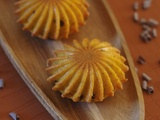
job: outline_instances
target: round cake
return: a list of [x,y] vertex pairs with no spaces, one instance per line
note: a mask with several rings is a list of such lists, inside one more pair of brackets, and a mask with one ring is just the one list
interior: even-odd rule
[[114,96],[114,92],[118,89],[123,89],[122,83],[126,81],[127,81],[125,74],[128,70],[128,66],[123,63],[127,60],[122,56],[121,57],[120,51],[107,42],[102,42],[98,39],[94,39],[90,41],[87,38],[83,39],[81,43],[76,40],[73,40],[73,44],[72,45],[64,44],[64,49],[62,50],[57,50],[55,51],[56,57],[48,59],[47,64],[48,66],[46,70],[50,75],[47,80],[48,81],[54,84],[52,89],[55,91],[60,91],[63,98],[69,98],[73,100],[75,102],[79,101],[84,102],[95,102],[102,101],[106,98],[110,96]]
[[37,36],[43,39],[55,39],[55,40],[63,38],[68,38],[69,34],[79,31],[79,27],[85,24],[85,21],[88,15],[89,15],[88,10],[88,5],[86,1],[87,0],[20,0],[15,3],[17,6],[16,15],[17,13],[19,17],[18,22],[22,23],[23,25],[23,30],[27,30],[31,32],[33,36]]

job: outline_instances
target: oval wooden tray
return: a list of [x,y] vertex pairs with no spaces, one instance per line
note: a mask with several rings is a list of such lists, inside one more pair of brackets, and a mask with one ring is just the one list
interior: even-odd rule
[[108,41],[121,50],[122,54],[127,58],[127,63],[131,70],[127,73],[128,81],[124,85],[124,90],[120,90],[116,92],[115,96],[107,99],[102,102],[96,103],[75,103],[68,99],[61,98],[59,93],[51,91],[51,85],[46,81],[47,75],[45,71],[46,65],[46,60],[54,55],[52,53],[54,49],[58,49],[62,46],[61,42],[46,40],[46,41],[30,36],[30,33],[22,31],[22,26],[16,22],[17,18],[14,13],[15,8],[14,3],[17,0],[0,0],[0,7],[0,43],[8,57],[27,85],[37,98],[48,111],[55,119],[72,120],[106,120],[104,119],[113,120],[144,120],[144,104],[143,97],[138,78],[135,72],[133,63],[127,46],[122,34],[114,17],[106,1],[104,0],[88,0],[90,7],[90,15],[87,21],[87,24],[80,29],[80,32],[70,36],[68,40],[62,40],[62,42],[69,43],[74,39],[82,40],[82,38],[87,37],[91,39],[96,38]]

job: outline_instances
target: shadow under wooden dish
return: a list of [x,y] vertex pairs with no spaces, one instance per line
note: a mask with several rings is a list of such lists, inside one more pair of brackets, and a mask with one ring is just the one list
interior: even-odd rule
[[0,40],[1,45],[8,57],[27,85],[37,98],[48,111],[55,119],[72,120],[84,119],[82,120],[105,120],[106,118],[110,120],[144,120],[144,104],[143,97],[138,78],[136,74],[132,59],[125,41],[113,14],[105,0],[88,0],[90,7],[90,15],[85,26],[81,27],[79,33],[76,33],[69,36],[70,39],[62,40],[62,42],[67,43],[71,43],[72,40],[75,39],[81,40],[86,37],[90,39],[96,38],[107,41],[111,43],[116,47],[121,50],[123,56],[127,58],[126,64],[130,67],[130,71],[127,74],[128,82],[124,83],[124,90],[120,90],[116,92],[114,97],[108,98],[102,102],[96,103],[75,103],[68,99],[61,98],[59,92],[55,92],[51,90],[52,85],[46,81],[47,77],[48,77],[45,71],[47,59],[53,57],[53,49],[61,49],[62,45],[61,41],[42,40],[38,38],[30,36],[30,33],[21,30],[22,26],[16,22],[17,18],[14,13],[15,9],[14,2],[17,0],[0,0]]

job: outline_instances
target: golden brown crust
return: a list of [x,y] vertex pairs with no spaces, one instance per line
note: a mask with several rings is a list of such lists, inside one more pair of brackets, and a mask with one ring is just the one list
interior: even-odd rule
[[20,0],[14,4],[18,7],[15,13],[19,15],[18,23],[19,22],[24,25],[23,26],[23,30],[27,30],[31,32],[33,36],[37,36],[43,39],[53,39],[57,40],[63,38],[68,38],[69,34],[73,33],[74,32],[78,32],[80,26],[84,25],[85,21],[89,14],[88,9],[88,5],[86,1],[86,0],[38,0]]
[[106,98],[110,96],[114,96],[114,92],[118,89],[123,89],[122,83],[126,81],[128,81],[127,80],[124,73],[128,71],[128,66],[124,65],[125,59],[124,57],[120,55],[120,51],[106,42],[101,42],[97,39],[94,39],[90,41],[87,39],[83,39],[81,43],[80,43],[76,40],[73,41],[73,45],[64,45],[64,50],[59,50],[55,51],[57,55],[57,57],[49,59],[48,62],[50,66],[49,65],[47,69],[46,70],[50,75],[47,80],[51,82],[55,82],[55,84],[52,89],[56,91],[61,91],[62,95],[62,97],[71,99],[75,102],[79,101],[86,102],[95,102],[102,101]]

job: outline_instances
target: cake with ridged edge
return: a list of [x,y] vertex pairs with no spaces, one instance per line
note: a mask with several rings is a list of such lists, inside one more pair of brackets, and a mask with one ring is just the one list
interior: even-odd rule
[[19,17],[18,22],[19,22],[24,25],[23,26],[23,30],[27,30],[31,32],[32,36],[36,36],[43,39],[53,39],[55,40],[63,38],[68,38],[69,34],[79,31],[79,27],[85,24],[86,18],[87,18],[89,14],[88,9],[88,3],[84,0],[20,0],[15,3],[16,7],[17,5],[17,9],[15,12]]
[[114,96],[115,91],[119,89],[123,89],[123,82],[126,82],[127,80],[125,73],[129,70],[128,66],[125,63],[126,59],[121,55],[120,50],[119,50],[111,45],[110,43],[106,42],[101,42],[100,40],[96,39],[91,40],[91,41],[86,38],[79,42],[77,40],[73,40],[73,44],[72,45],[64,44],[64,49],[62,50],[55,50],[56,57],[47,59],[47,63],[48,67],[47,66],[46,70],[49,75],[47,81],[53,83],[53,88],[51,88],[55,91],[60,91],[63,98],[69,98],[73,100],[75,102],[81,101],[82,102],[95,102],[102,101],[106,98],[110,96]]

